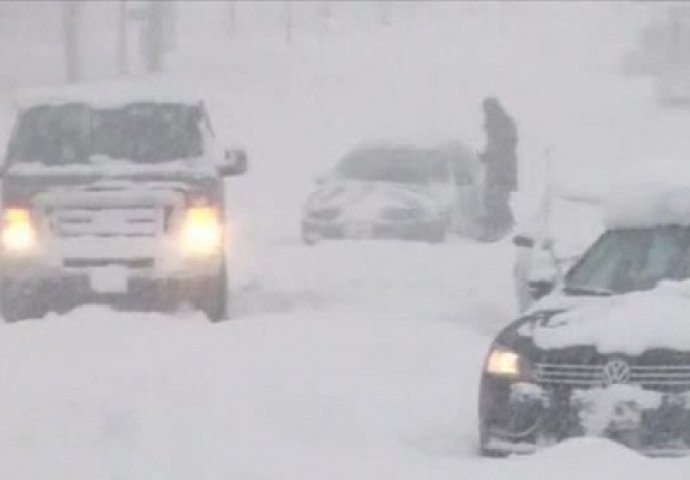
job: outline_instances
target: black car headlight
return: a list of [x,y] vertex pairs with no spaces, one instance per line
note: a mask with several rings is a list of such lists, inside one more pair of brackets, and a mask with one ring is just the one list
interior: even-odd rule
[[496,376],[511,378],[520,378],[525,376],[527,372],[526,363],[520,355],[511,349],[501,346],[493,346],[487,358],[485,365],[485,373]]

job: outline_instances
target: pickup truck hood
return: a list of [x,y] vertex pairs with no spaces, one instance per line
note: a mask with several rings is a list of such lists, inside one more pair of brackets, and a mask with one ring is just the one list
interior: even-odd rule
[[4,174],[2,195],[4,203],[29,203],[38,200],[42,203],[53,203],[59,201],[58,197],[68,195],[76,199],[78,192],[88,192],[92,198],[96,192],[131,191],[171,191],[185,195],[201,192],[215,192],[214,184],[219,184],[213,170],[205,165],[190,161],[176,161],[147,165],[139,165],[128,162],[113,162],[101,165],[97,164],[52,166],[30,163],[13,165]]

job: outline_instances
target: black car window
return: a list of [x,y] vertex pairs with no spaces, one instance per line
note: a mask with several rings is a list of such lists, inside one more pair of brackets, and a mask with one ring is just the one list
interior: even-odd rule
[[623,293],[654,288],[662,280],[681,280],[690,278],[690,228],[686,227],[669,226],[652,228],[616,230],[605,233],[589,250],[582,259],[569,273],[566,278],[566,288],[588,291],[608,291],[614,293]]

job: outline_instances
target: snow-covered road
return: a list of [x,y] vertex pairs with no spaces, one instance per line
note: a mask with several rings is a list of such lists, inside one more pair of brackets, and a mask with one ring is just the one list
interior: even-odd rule
[[[513,251],[509,242],[487,246],[457,239],[440,246],[395,242],[341,242],[305,247],[298,242],[299,207],[311,188],[311,178],[330,165],[355,142],[383,136],[461,137],[479,149],[483,138],[479,105],[484,95],[498,94],[519,122],[524,191],[543,181],[545,158],[550,155],[560,167],[598,176],[608,163],[627,162],[650,155],[686,155],[688,112],[661,115],[653,108],[648,84],[611,75],[630,31],[615,2],[602,11],[596,2],[582,6],[516,2],[509,6],[437,2],[432,10],[421,10],[395,31],[337,30],[327,39],[300,33],[289,47],[271,37],[275,24],[253,37],[249,28],[232,38],[211,30],[220,2],[182,2],[181,32],[188,28],[173,68],[196,76],[190,80],[208,94],[217,130],[250,152],[251,175],[228,181],[233,320],[212,325],[196,312],[169,315],[114,312],[103,306],[86,306],[63,316],[0,326],[0,478],[15,480],[219,480],[346,479],[355,480],[458,479],[686,479],[690,460],[650,460],[605,440],[577,439],[527,457],[493,460],[476,457],[476,398],[481,362],[493,335],[511,318],[515,305],[511,281]],[[0,126],[11,122],[0,112]]]
[[[438,463],[451,469],[456,458],[474,455],[476,390],[479,369],[489,336],[507,312],[493,311],[488,301],[496,294],[494,277],[505,275],[500,264],[486,270],[486,249],[456,241],[440,248],[426,245],[373,243],[324,245],[313,249],[299,245],[273,246],[271,258],[260,256],[272,269],[253,272],[235,286],[236,320],[211,325],[198,314],[161,315],[116,313],[99,306],[83,307],[67,315],[0,327],[0,386],[5,393],[0,399],[0,476],[16,478],[308,478],[317,477],[414,478]],[[471,270],[479,281],[467,282]]]
[[173,315],[117,313],[100,306],[85,306],[66,315],[0,327],[0,477],[18,479],[307,479],[314,478],[403,479],[512,478],[516,475],[602,478],[623,478],[649,478],[662,472],[668,478],[682,478],[689,460],[649,460],[602,440],[575,440],[530,457],[497,460],[476,457],[476,391],[481,362],[492,335],[509,317],[513,306],[509,283],[510,245],[483,246],[458,240],[439,246],[386,242],[324,244],[314,248],[293,244],[266,244],[251,268],[239,269],[233,285],[236,319],[210,325],[199,313]]

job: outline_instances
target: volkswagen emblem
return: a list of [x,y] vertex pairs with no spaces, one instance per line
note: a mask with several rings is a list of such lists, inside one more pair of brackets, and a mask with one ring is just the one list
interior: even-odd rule
[[613,359],[604,365],[602,373],[602,380],[604,385],[625,384],[629,382],[631,374],[631,369],[627,362],[621,359]]

